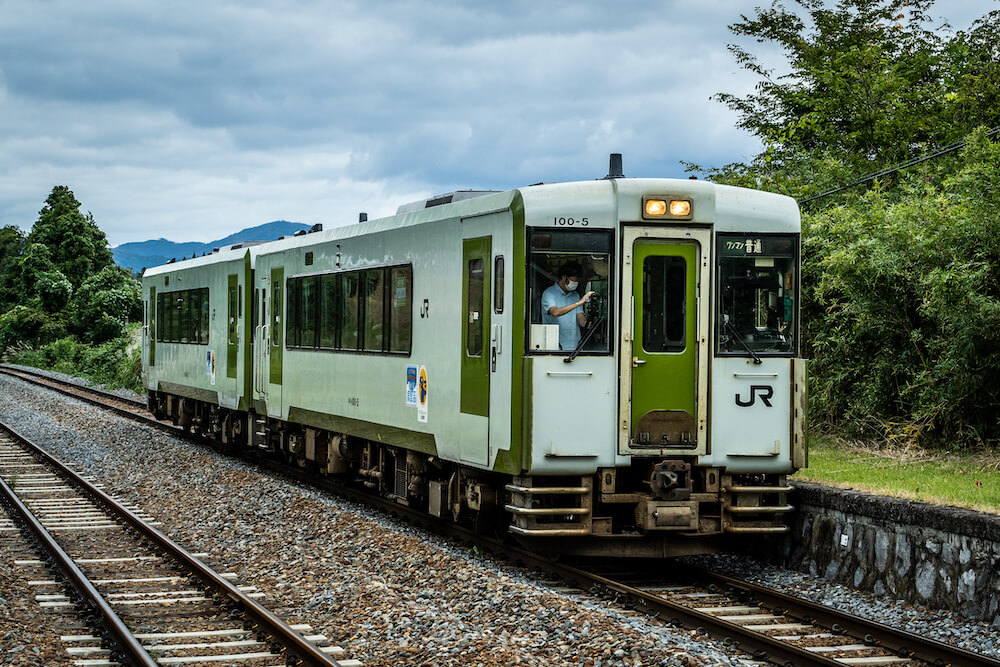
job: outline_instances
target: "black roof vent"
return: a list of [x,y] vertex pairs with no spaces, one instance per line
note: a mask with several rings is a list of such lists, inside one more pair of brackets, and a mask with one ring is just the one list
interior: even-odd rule
[[414,202],[399,206],[396,213],[401,214],[412,212],[427,208],[463,201],[470,199],[493,194],[498,191],[484,190],[462,190],[435,196],[431,198]]
[[609,168],[609,174],[604,178],[609,179],[625,178],[624,177],[622,162],[622,154],[618,153],[610,153]]
[[323,226],[321,223],[317,223],[312,226],[308,231],[309,234],[323,231]]
[[365,212],[360,212],[359,215],[358,221],[359,223],[363,223],[368,221],[368,214]]
[[445,204],[452,203],[454,197],[454,193],[445,195],[432,198],[426,201],[425,208],[428,208]]

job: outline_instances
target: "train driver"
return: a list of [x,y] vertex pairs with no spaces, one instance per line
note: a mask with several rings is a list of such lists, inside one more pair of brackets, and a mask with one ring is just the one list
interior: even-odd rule
[[587,319],[582,308],[595,292],[589,291],[581,298],[577,291],[582,270],[579,264],[571,261],[559,267],[559,280],[544,291],[541,299],[543,324],[559,324],[559,345],[562,350],[574,350],[581,340],[581,328],[587,326]]

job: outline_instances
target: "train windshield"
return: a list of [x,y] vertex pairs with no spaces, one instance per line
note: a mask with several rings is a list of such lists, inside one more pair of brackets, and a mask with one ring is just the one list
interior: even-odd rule
[[721,356],[794,356],[797,350],[798,326],[798,235],[756,234],[721,234],[717,235],[718,279],[718,311],[716,315],[716,352]]
[[613,234],[610,230],[529,229],[528,243],[529,247],[527,279],[527,293],[530,306],[527,348],[528,353],[591,354],[610,354],[610,299],[614,291],[611,255]]

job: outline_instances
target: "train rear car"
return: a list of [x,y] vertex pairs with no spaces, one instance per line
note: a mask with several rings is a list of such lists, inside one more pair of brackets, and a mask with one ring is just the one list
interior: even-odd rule
[[183,260],[148,269],[143,274],[144,322],[142,344],[142,380],[147,390],[149,410],[156,416],[197,431],[215,434],[225,443],[246,442],[250,365],[248,324],[250,320],[249,290],[255,249],[236,245],[206,256]]

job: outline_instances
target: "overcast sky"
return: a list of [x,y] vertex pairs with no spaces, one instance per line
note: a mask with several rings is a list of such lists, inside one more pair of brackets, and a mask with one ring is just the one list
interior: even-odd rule
[[[30,228],[53,185],[68,185],[114,244],[162,237],[177,241],[210,241],[277,218],[333,226],[354,222],[361,210],[374,217],[393,213],[399,204],[456,189],[506,189],[538,182],[599,178],[607,173],[608,153],[622,152],[626,176],[686,177],[679,160],[715,166],[748,159],[758,150],[756,139],[735,128],[735,116],[709,96],[720,91],[748,93],[755,82],[738,68],[725,46],[734,39],[726,28],[755,4],[741,0],[576,1],[514,0],[510,2],[287,0],[249,2],[106,0],[0,0],[0,224]],[[948,0],[932,11],[962,30],[997,5],[996,0]]]

